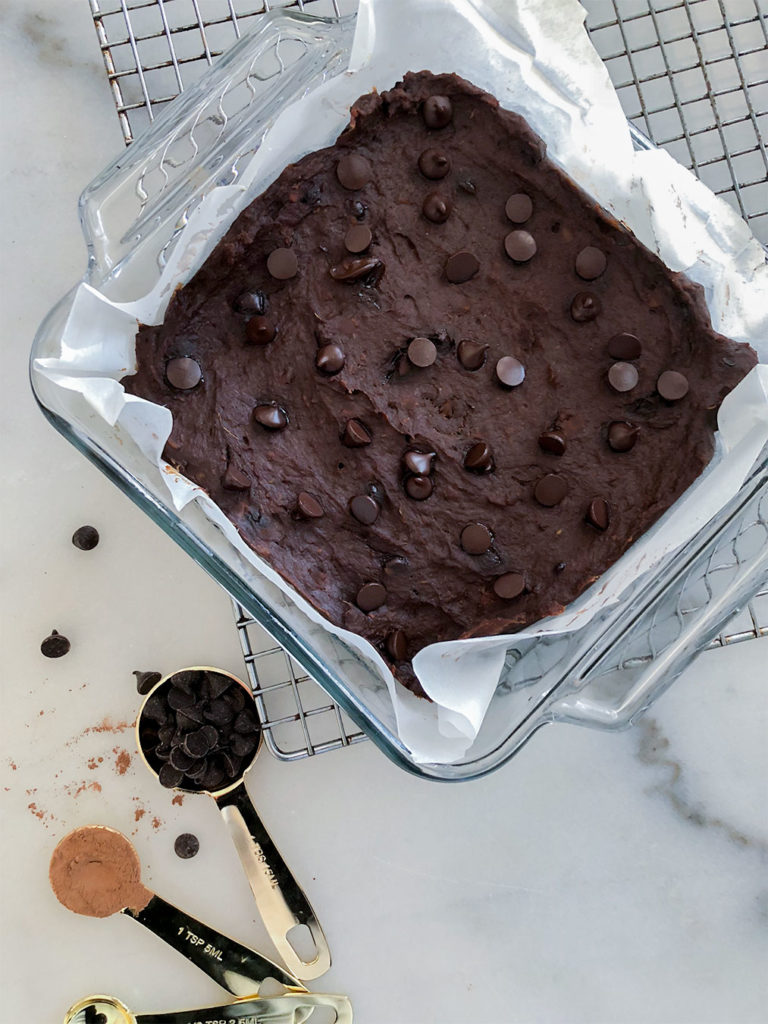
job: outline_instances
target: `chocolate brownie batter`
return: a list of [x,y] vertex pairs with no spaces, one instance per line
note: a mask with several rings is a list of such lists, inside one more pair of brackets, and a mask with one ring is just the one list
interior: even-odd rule
[[393,90],[360,98],[338,143],[292,165],[243,212],[194,279],[174,296],[162,327],[142,327],[137,338],[138,372],[125,382],[127,390],[171,409],[174,424],[164,457],[208,492],[252,547],[329,619],[368,638],[393,665],[399,678],[418,689],[408,662],[421,647],[437,641],[510,632],[563,609],[623,553],[689,486],[712,456],[714,409],[757,360],[753,351],[713,333],[700,288],[669,270],[545,158],[545,146],[519,116],[501,109],[495,99],[454,75],[409,74]]

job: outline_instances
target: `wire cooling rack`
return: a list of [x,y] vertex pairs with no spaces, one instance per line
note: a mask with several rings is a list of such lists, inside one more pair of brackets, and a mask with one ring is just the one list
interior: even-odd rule
[[[768,157],[764,140],[768,127],[768,0],[583,0],[591,40],[605,63],[628,119],[656,144],[664,148],[737,209],[763,244],[768,243]],[[164,106],[190,85],[266,11],[283,6],[331,16],[354,12],[357,0],[99,0],[88,0],[125,143],[130,144]],[[247,671],[270,751],[281,760],[295,760],[360,742],[366,737],[330,698],[236,602],[235,618]],[[758,594],[709,646],[720,647],[768,635],[768,590]]]

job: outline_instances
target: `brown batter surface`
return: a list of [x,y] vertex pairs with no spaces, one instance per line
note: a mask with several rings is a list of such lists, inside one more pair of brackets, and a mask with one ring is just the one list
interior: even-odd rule
[[623,553],[689,486],[712,456],[714,409],[756,361],[753,351],[713,333],[700,288],[666,268],[546,159],[544,145],[519,116],[500,109],[496,100],[455,76],[420,72],[385,93],[362,97],[337,144],[293,164],[243,212],[194,279],[174,296],[162,327],[142,327],[137,338],[138,373],[124,381],[127,390],[171,409],[174,427],[164,453],[167,460],[212,495],[253,549],[332,621],[366,637],[389,659],[402,680],[418,689],[408,662],[425,644],[513,631],[563,609]]

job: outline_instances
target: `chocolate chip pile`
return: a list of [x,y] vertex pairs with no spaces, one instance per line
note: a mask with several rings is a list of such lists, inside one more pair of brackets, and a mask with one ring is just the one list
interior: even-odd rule
[[163,455],[173,466],[207,490],[254,550],[332,621],[368,638],[418,693],[409,661],[426,643],[508,632],[560,611],[605,570],[694,480],[713,453],[713,410],[756,360],[753,352],[713,333],[700,289],[666,268],[546,159],[544,145],[523,120],[454,75],[412,74],[390,91],[361,97],[338,144],[293,164],[243,212],[192,282],[174,295],[162,327],[141,327],[137,341],[138,371],[125,388],[171,410],[174,426]]
[[239,778],[252,761],[259,743],[260,729],[252,699],[242,686],[223,674],[205,670],[187,670],[176,673],[148,698],[139,720],[139,740],[145,756],[164,787],[213,792],[226,787]]

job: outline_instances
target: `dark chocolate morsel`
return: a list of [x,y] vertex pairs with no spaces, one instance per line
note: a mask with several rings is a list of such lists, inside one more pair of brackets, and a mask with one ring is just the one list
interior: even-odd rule
[[452,203],[447,197],[443,196],[436,192],[432,192],[425,197],[422,204],[422,213],[425,218],[431,222],[437,224],[443,224],[448,218],[452,210]]
[[484,525],[480,523],[470,523],[465,526],[461,533],[460,540],[461,546],[465,552],[471,555],[479,555],[483,554],[488,550],[492,543],[493,538],[490,530]]
[[355,200],[351,202],[350,208],[352,214],[356,219],[360,220],[364,219],[367,211],[367,206],[359,200]]
[[194,694],[185,689],[175,685],[171,685],[167,692],[166,700],[169,707],[175,710],[184,709],[196,703]]
[[624,361],[638,359],[642,352],[642,345],[637,337],[629,333],[621,333],[614,336],[609,340],[607,348],[608,354],[611,358]]
[[658,378],[656,387],[658,392],[661,397],[668,401],[678,401],[688,393],[689,385],[687,378],[683,374],[676,371],[664,371]]
[[608,528],[610,520],[610,511],[608,502],[603,497],[595,497],[590,501],[586,515],[586,520],[588,524],[600,531],[604,531]]
[[352,191],[361,189],[372,179],[372,166],[366,158],[358,154],[352,153],[341,157],[336,166],[336,175],[339,182],[345,189]]
[[245,491],[250,489],[250,479],[230,462],[221,479],[222,487],[227,490],[236,491]]
[[449,257],[446,262],[445,267],[445,273],[449,282],[454,283],[463,283],[468,281],[478,273],[480,265],[476,256],[472,253],[466,250],[460,250]]
[[182,772],[175,768],[170,763],[166,763],[160,769],[158,773],[158,778],[161,784],[166,788],[172,789],[180,786],[183,780],[184,776]]
[[64,636],[54,629],[42,642],[40,646],[41,653],[46,657],[51,658],[58,658],[67,654],[71,647],[70,641]]
[[612,421],[608,427],[607,438],[609,446],[616,452],[627,452],[633,448],[637,440],[639,433],[639,427],[631,423],[624,421]]
[[415,500],[420,501],[428,499],[431,495],[433,491],[433,485],[431,479],[427,476],[416,475],[407,477],[405,484],[405,490],[408,496]]
[[81,551],[89,551],[95,548],[99,542],[99,533],[93,526],[85,525],[78,528],[74,533],[72,537],[72,544]]
[[436,452],[428,452],[412,449],[407,449],[403,455],[403,464],[406,470],[411,473],[424,476],[428,475],[432,472],[434,461],[436,457]]
[[191,833],[183,833],[178,836],[174,843],[174,851],[179,858],[184,859],[189,859],[197,855],[199,851],[200,845],[198,837]]
[[204,789],[209,792],[214,792],[220,788],[226,780],[226,774],[222,767],[217,764],[210,764],[200,779],[199,784]]
[[524,223],[529,219],[533,211],[533,205],[532,201],[528,195],[524,193],[517,193],[510,196],[507,200],[505,206],[505,213],[508,219],[514,223]]
[[386,601],[387,594],[383,585],[377,582],[366,582],[358,591],[356,597],[356,605],[363,611],[367,613],[375,610],[382,606]]
[[258,741],[258,736],[239,733],[234,733],[231,739],[230,746],[232,750],[236,755],[245,759],[250,759],[256,749]]
[[556,430],[549,430],[541,433],[538,439],[539,448],[547,453],[560,456],[564,454],[566,450],[566,441],[562,433]]
[[364,525],[372,525],[378,517],[380,509],[378,504],[374,498],[369,495],[357,495],[350,499],[349,506],[350,513],[356,520]]
[[413,365],[420,368],[425,368],[430,366],[437,360],[437,350],[435,344],[429,338],[423,337],[416,337],[409,343],[407,351],[409,362]]
[[372,233],[370,227],[360,224],[358,225],[352,225],[347,231],[344,240],[344,244],[347,251],[353,254],[357,254],[365,252],[371,244],[372,240]]
[[264,293],[260,291],[244,291],[234,300],[233,307],[236,312],[250,316],[259,315],[263,316],[267,312],[268,302]]
[[384,563],[384,571],[387,576],[402,576],[407,574],[409,570],[409,564],[407,559],[401,556],[393,556]]
[[165,369],[165,377],[168,384],[176,390],[184,391],[196,388],[202,380],[202,371],[198,362],[190,357],[176,357],[167,361]]
[[556,574],[560,574],[565,570],[567,566],[566,562],[561,561],[555,565],[553,570]]
[[636,368],[632,363],[626,362],[615,362],[610,368],[608,372],[608,379],[611,386],[614,390],[620,393],[631,391],[637,384],[640,377]]
[[197,759],[188,753],[180,744],[179,746],[172,746],[170,752],[169,761],[170,765],[185,774],[195,763]]
[[574,321],[579,323],[592,321],[599,315],[602,309],[602,305],[598,296],[591,292],[585,291],[576,294],[573,299],[570,308],[571,316]]
[[477,187],[474,181],[468,177],[463,177],[457,183],[459,188],[466,193],[473,196],[477,194]]
[[421,111],[424,122],[427,127],[431,129],[442,129],[452,121],[453,109],[451,101],[447,96],[439,95],[434,95],[427,98],[422,105]]
[[290,248],[281,247],[274,250],[270,253],[267,259],[267,269],[271,276],[278,280],[288,280],[292,278],[297,274],[298,268],[298,263],[296,253]]
[[451,169],[451,161],[447,154],[437,149],[431,148],[422,152],[418,159],[418,167],[422,174],[429,180],[440,180],[446,177]]
[[372,442],[372,437],[370,431],[359,419],[353,418],[346,422],[341,438],[342,443],[349,448],[362,447],[368,445]]
[[[224,698],[221,697],[211,701],[208,707],[204,712],[204,716],[207,722],[212,723],[216,726],[225,726],[230,724],[235,714],[233,708]],[[215,745],[215,738],[211,745]],[[202,728],[209,728],[205,726]]]
[[321,518],[324,514],[322,506],[317,498],[304,490],[298,493],[296,509],[299,516],[304,520]]
[[154,671],[144,671],[134,670],[132,674],[136,677],[136,684],[137,690],[140,695],[147,695],[161,678],[161,673]]
[[539,479],[534,488],[534,496],[538,503],[546,507],[552,507],[560,503],[564,498],[568,492],[568,484],[564,478],[555,474],[548,474]]
[[260,731],[260,725],[252,709],[244,709],[235,718],[233,727],[236,733],[248,735],[252,735]]
[[406,660],[408,655],[408,643],[406,634],[403,630],[397,629],[386,635],[385,642],[385,648],[387,653],[393,661],[397,662]]
[[492,471],[494,467],[494,462],[492,452],[490,447],[485,441],[481,441],[474,444],[467,452],[464,458],[464,468],[472,472],[481,473],[486,473]]
[[[212,700],[219,698],[230,689],[233,684],[231,678],[218,672],[207,672],[204,676],[207,686],[207,696]],[[237,689],[242,692],[238,685]]]
[[497,380],[504,386],[510,388],[519,386],[525,378],[525,368],[515,357],[509,356],[505,356],[498,359],[495,369]]
[[277,328],[271,320],[264,316],[260,315],[256,315],[249,320],[246,326],[246,339],[252,344],[261,346],[266,345],[273,341],[277,333]]
[[507,256],[516,263],[523,263],[527,262],[536,254],[537,248],[535,240],[529,232],[522,230],[516,230],[507,234],[504,241],[504,246]]
[[525,579],[522,574],[515,572],[508,572],[496,578],[493,584],[493,589],[496,595],[503,600],[513,600],[522,594],[525,589]]
[[345,361],[345,354],[339,345],[332,343],[325,345],[318,349],[315,360],[315,364],[318,370],[328,375],[333,375],[337,373],[344,367]]
[[477,343],[470,340],[463,340],[459,342],[457,349],[457,354],[459,361],[464,368],[470,371],[475,371],[481,368],[485,363],[487,356],[488,346]]
[[288,424],[288,418],[286,413],[279,405],[263,403],[255,406],[252,412],[252,417],[254,422],[271,431],[276,431],[284,429]]
[[334,280],[347,282],[356,281],[376,271],[380,276],[383,269],[383,264],[378,258],[370,256],[363,257],[346,257],[338,264],[331,267],[329,273]]
[[607,259],[604,252],[596,247],[592,246],[587,246],[578,253],[575,262],[575,268],[576,272],[582,279],[590,281],[594,280],[602,275],[606,268],[607,264]]

